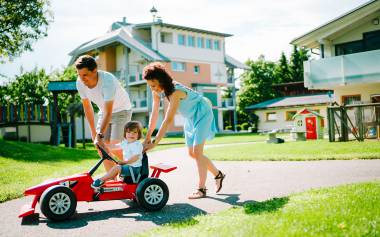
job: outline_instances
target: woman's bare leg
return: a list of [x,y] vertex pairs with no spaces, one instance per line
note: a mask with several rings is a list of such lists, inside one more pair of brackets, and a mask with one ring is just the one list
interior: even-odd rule
[[196,161],[198,169],[199,180],[198,184],[199,188],[205,188],[205,185],[207,177],[207,170],[208,170],[215,176],[217,175],[219,171],[218,170],[213,163],[208,157],[204,155],[204,148],[205,142],[204,142],[200,144],[190,148],[188,148],[192,150],[191,155]]

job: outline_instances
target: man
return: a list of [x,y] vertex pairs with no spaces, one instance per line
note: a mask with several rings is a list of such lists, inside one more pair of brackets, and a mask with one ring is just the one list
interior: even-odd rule
[[[124,125],[131,120],[132,113],[131,108],[131,103],[128,94],[121,85],[114,75],[108,72],[98,70],[96,62],[94,58],[88,55],[83,55],[76,60],[75,65],[79,77],[76,82],[76,86],[81,98],[85,114],[90,127],[92,139],[95,144],[103,145],[103,142],[114,144],[121,141],[124,135],[123,133]],[[96,129],[95,126],[93,108],[91,102],[93,102],[99,107],[98,119]],[[106,171],[110,170],[114,164],[110,161],[106,160],[104,164]]]

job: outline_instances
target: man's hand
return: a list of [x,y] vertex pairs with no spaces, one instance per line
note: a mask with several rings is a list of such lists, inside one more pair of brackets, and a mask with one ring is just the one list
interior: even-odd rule
[[150,143],[148,144],[143,144],[143,152],[145,152],[154,148],[156,145],[155,143]]
[[109,154],[110,154],[110,152],[107,145],[104,142],[103,135],[99,133],[95,136],[94,144],[98,151],[99,155],[101,155],[101,153],[99,149],[98,150],[98,146],[99,146],[103,149]]
[[143,144],[144,145],[150,144],[151,142],[151,137],[149,137],[147,136],[144,141]]

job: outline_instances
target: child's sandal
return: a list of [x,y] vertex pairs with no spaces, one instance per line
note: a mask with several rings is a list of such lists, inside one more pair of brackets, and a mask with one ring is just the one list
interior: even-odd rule
[[224,174],[219,170],[219,172],[215,178],[214,178],[216,182],[216,193],[217,193],[221,190],[223,181],[226,175]]
[[200,188],[196,191],[198,192],[193,193],[192,195],[187,198],[191,199],[198,199],[206,197],[206,193],[207,189],[205,188]]

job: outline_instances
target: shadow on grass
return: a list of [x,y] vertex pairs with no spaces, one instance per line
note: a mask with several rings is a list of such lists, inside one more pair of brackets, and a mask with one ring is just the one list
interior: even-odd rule
[[129,207],[125,208],[100,211],[93,211],[78,213],[68,220],[60,222],[53,222],[39,215],[38,213],[22,220],[22,225],[30,225],[37,226],[40,224],[45,224],[49,227],[55,229],[74,229],[86,226],[91,222],[104,221],[103,224],[110,224],[110,221],[115,218],[125,219],[126,220],[130,219],[134,221],[151,222],[157,225],[162,225],[170,223],[172,225],[194,225],[198,223],[193,217],[204,214],[208,214],[204,211],[187,203],[179,203],[165,206],[161,211],[153,212],[146,212],[136,204],[130,201],[126,201]]
[[[221,202],[227,203],[234,206],[242,206],[244,209],[246,214],[257,214],[265,212],[271,212],[276,211],[281,208],[288,203],[289,199],[290,198],[286,197],[275,198],[261,202],[252,200],[241,202],[240,199],[240,194],[218,194],[218,197],[207,197]],[[225,196],[224,198],[222,197]]]
[[275,198],[268,200],[260,202],[255,201],[251,201],[244,204],[244,209],[246,214],[259,214],[265,212],[273,212],[278,210],[281,209],[284,205],[288,203],[289,199],[288,197],[284,197],[280,198]]
[[95,150],[88,150],[68,148],[57,147],[48,145],[39,144],[35,144],[20,142],[0,140],[0,156],[10,159],[26,162],[56,162],[68,160],[69,161],[80,161],[82,160],[98,158],[98,156]]

